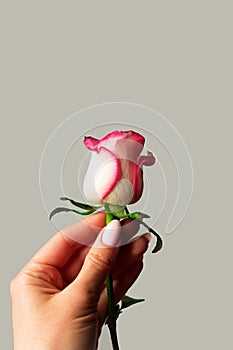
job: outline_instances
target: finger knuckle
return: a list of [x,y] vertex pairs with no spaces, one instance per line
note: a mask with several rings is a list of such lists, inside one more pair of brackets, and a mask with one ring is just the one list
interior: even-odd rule
[[90,256],[90,261],[91,265],[93,265],[95,269],[98,269],[102,271],[107,271],[111,268],[112,262],[112,261],[111,257],[105,254],[103,254],[100,252],[96,252]]

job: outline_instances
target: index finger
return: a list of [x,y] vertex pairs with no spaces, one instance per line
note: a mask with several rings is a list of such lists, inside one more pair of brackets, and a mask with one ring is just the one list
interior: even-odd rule
[[[94,241],[100,231],[105,225],[106,217],[105,212],[99,212],[89,216],[81,221],[69,226],[58,232],[40,249],[32,259],[33,262],[50,265],[60,268],[64,267],[69,260],[73,254],[75,252],[82,247],[91,243],[91,241]],[[80,242],[84,244],[78,243]]]

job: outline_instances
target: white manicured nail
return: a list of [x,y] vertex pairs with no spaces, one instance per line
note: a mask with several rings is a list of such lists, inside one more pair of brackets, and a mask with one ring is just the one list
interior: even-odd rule
[[118,246],[120,241],[121,233],[121,225],[119,221],[117,220],[113,220],[103,229],[102,238],[102,242],[106,245],[111,247]]

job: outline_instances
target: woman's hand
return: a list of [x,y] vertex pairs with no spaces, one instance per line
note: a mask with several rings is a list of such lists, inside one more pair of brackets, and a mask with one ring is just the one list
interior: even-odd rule
[[[109,273],[113,271],[114,290],[115,302],[119,302],[137,278],[141,272],[143,255],[147,249],[151,234],[146,234],[126,245],[119,247],[115,246],[124,230],[127,234],[134,235],[138,228],[136,222],[128,225],[129,219],[125,220],[121,226],[120,222],[114,219],[105,229],[105,212],[99,212],[65,229],[65,234],[59,232],[36,254],[13,280],[11,286],[13,316],[14,350],[93,350],[97,348],[98,340],[102,326],[107,316],[107,295],[105,285],[105,280]],[[92,247],[75,242],[79,233],[82,237],[86,236],[95,235],[95,242]]]

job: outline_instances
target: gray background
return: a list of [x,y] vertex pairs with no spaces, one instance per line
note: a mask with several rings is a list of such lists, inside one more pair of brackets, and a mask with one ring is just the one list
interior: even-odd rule
[[[157,256],[147,255],[143,274],[129,294],[147,299],[146,303],[136,306],[120,317],[119,328],[121,349],[220,349],[230,349],[232,345],[232,231],[231,215],[232,207],[232,157],[230,153],[232,146],[232,42],[232,11],[230,1],[100,1],[96,2],[58,1],[22,1],[1,2],[1,139],[1,264],[1,348],[13,349],[11,327],[9,281],[28,260],[54,233],[55,229],[49,222],[41,201],[38,183],[38,169],[42,150],[49,136],[57,125],[79,109],[98,103],[112,101],[129,101],[152,107],[165,116],[175,125],[187,143],[194,164],[195,186],[190,210],[176,232],[166,237],[164,250]],[[104,330],[100,348],[109,350],[108,335]],[[162,217],[162,221],[168,219],[169,207]]]

